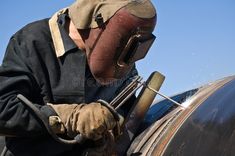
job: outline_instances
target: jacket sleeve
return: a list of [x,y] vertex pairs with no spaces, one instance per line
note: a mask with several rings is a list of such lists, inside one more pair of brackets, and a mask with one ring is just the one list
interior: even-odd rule
[[40,95],[40,88],[36,82],[30,70],[30,65],[27,56],[27,48],[13,37],[12,37],[8,45],[0,71],[0,133],[1,135],[21,137],[22,136],[38,136],[47,133],[45,127],[41,122],[29,108],[17,98],[17,94],[21,94],[31,100],[37,108],[49,116],[49,115],[54,113],[49,107],[45,105]]

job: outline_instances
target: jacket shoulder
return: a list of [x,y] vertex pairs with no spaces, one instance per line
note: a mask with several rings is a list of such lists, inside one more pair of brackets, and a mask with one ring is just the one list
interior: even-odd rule
[[28,24],[15,33],[12,37],[13,37],[19,41],[23,41],[25,40],[29,41],[42,40],[42,39],[46,41],[51,41],[51,36],[49,26],[49,22],[48,24],[49,19],[47,18],[48,19],[44,19],[33,22]]

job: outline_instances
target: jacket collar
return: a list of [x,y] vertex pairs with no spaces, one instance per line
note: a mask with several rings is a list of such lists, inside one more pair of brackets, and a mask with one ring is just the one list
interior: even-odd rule
[[76,44],[73,41],[69,36],[67,32],[65,31],[64,27],[65,21],[66,23],[66,18],[65,18],[68,11],[68,8],[65,8],[55,13],[49,20],[49,26],[53,42],[53,43],[55,50],[56,56],[59,57],[63,56],[66,52],[72,49],[77,48]]

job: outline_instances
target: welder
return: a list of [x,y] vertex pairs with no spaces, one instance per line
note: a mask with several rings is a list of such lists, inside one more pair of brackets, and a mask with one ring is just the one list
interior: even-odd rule
[[[100,99],[110,102],[125,86],[129,84],[131,79],[137,75],[137,71],[135,67],[135,62],[145,57],[155,38],[152,33],[156,23],[156,11],[150,0],[77,0],[72,5],[57,12],[51,18],[41,20],[28,24],[13,35],[10,40],[0,69],[0,134],[6,136],[6,145],[3,155],[9,156],[48,155],[46,156],[57,155],[78,155],[94,153],[102,155],[111,155],[114,151],[109,151],[114,140],[113,130],[118,127],[119,123],[109,109],[98,101]],[[66,144],[60,143],[52,138],[39,118],[29,107],[25,106],[23,101],[17,98],[18,93],[30,100],[47,119],[50,127],[57,135],[67,139],[73,138],[79,134],[87,139],[83,142],[78,144]],[[121,113],[125,114],[128,108],[124,107]],[[130,106],[134,98],[134,95],[128,102]]]

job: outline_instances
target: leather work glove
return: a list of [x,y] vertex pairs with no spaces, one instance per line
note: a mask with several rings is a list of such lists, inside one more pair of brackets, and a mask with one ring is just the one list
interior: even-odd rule
[[49,119],[49,123],[52,129],[55,133],[63,133],[67,132],[67,135],[73,138],[74,137],[78,134],[80,133],[83,137],[93,140],[97,140],[101,138],[104,134],[106,131],[111,130],[116,126],[117,122],[114,118],[111,112],[104,106],[99,103],[95,103],[85,104],[60,104],[52,105],[54,104],[49,104],[55,111],[58,115],[58,117],[52,116]]

